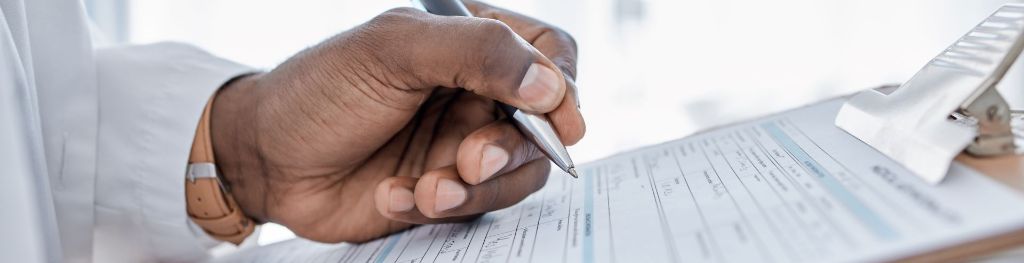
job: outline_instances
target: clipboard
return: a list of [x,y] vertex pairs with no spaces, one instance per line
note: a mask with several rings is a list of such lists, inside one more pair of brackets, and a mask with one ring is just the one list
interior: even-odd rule
[[[1024,5],[1005,4],[929,62],[907,82],[900,86],[867,90],[851,96],[836,118],[836,125],[916,173],[922,180],[939,185],[945,178],[950,161],[960,162],[1017,191],[1024,195],[1024,117],[1024,113],[1012,110],[995,88],[1024,48]],[[897,260],[901,262],[941,262],[970,260],[978,256],[1024,245],[1024,228]]]

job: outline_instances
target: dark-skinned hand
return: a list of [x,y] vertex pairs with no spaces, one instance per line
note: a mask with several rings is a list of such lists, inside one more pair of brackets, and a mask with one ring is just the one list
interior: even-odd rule
[[477,2],[465,2],[476,17],[443,17],[408,8],[389,10],[370,21],[297,54],[273,70],[241,78],[225,86],[214,100],[211,122],[215,156],[233,195],[246,214],[260,221],[280,223],[302,237],[321,242],[363,242],[417,225],[467,220],[481,214],[515,204],[543,186],[551,168],[548,160],[495,108],[494,101],[500,101],[531,113],[548,114],[565,145],[573,145],[584,136],[585,125],[578,108],[575,84],[576,43],[567,33],[534,19]]

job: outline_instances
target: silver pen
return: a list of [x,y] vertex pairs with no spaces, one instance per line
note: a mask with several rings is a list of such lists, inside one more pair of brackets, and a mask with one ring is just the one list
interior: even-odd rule
[[[537,145],[544,154],[550,159],[561,169],[566,172],[574,178],[579,178],[572,161],[565,147],[560,141],[559,137],[548,118],[544,115],[539,115],[527,113],[517,108],[500,102],[496,102],[498,108],[503,111],[516,126],[522,134],[528,138]],[[473,16],[460,0],[412,0],[413,4],[426,11],[433,14],[445,16]]]

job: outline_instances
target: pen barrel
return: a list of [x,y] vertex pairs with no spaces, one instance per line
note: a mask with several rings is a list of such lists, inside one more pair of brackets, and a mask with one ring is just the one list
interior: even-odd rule
[[550,120],[544,115],[529,114],[516,108],[503,103],[498,102],[497,107],[504,112],[514,125],[519,129],[521,134],[536,145],[539,149],[563,171],[568,171],[570,168],[575,167],[566,149],[561,142],[556,131],[551,124]]
[[428,12],[436,15],[449,16],[462,16],[473,17],[472,13],[461,3],[461,0],[411,0],[414,4],[418,3],[420,5]]

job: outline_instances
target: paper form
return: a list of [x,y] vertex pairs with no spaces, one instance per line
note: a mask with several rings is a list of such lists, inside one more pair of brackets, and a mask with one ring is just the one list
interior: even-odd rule
[[472,222],[457,224],[424,225],[365,244],[321,244],[297,239],[233,255],[225,261],[390,262],[769,262],[876,261],[899,258],[1024,227],[1023,197],[961,165],[953,165],[945,182],[933,187],[832,124],[842,101],[837,99],[747,122],[715,129],[678,140],[625,153],[580,166],[581,178],[575,180],[555,170],[545,188],[515,206],[487,214]]

